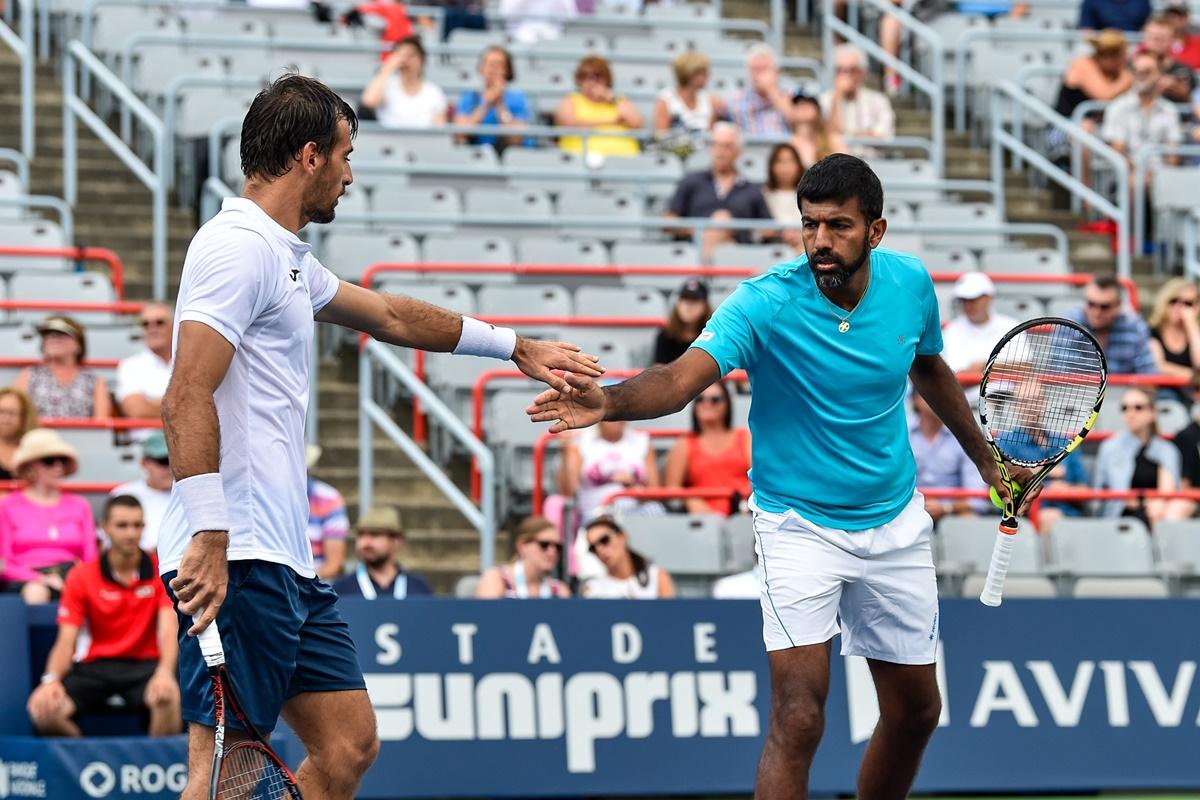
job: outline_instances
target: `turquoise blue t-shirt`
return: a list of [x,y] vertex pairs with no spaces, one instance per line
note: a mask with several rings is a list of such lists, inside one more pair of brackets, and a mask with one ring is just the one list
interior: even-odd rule
[[753,443],[751,479],[756,504],[767,512],[793,510],[819,525],[858,531],[891,522],[912,498],[916,475],[904,408],[907,377],[916,355],[936,355],[942,348],[939,312],[930,275],[917,257],[879,247],[870,253],[870,284],[845,333],[838,332],[839,320],[846,315],[818,291],[806,256],[778,265],[763,275],[745,281],[717,310],[692,346],[711,354],[723,374],[739,368],[748,372],[753,392],[749,420]]

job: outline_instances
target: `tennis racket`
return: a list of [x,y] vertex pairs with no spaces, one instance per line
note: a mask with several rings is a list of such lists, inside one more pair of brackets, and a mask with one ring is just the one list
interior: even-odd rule
[[[1017,513],[1026,497],[1038,488],[1056,465],[1080,445],[1096,421],[1106,391],[1107,361],[1096,339],[1079,324],[1062,318],[1044,317],[1024,322],[1006,333],[993,350],[983,371],[978,409],[983,430],[1003,482],[1012,498],[1003,504],[993,487],[992,499],[1003,511],[984,587],[979,600],[988,606],[999,606],[1018,528]],[[1021,486],[1010,475],[1008,463],[1034,470],[1034,477]]]
[[[225,656],[215,619],[197,638],[212,681],[215,723],[214,755],[208,795],[209,800],[303,800],[294,776],[269,746],[265,739],[243,711],[236,697],[225,666]],[[231,711],[250,736],[251,740],[241,740],[225,748],[225,727],[227,711]]]

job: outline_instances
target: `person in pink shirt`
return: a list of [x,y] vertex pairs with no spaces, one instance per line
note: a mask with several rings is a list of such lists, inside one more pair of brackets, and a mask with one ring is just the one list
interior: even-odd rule
[[95,558],[97,553],[97,537],[91,507],[82,497],[61,492],[61,481],[77,471],[78,455],[53,429],[35,428],[24,435],[14,457],[14,474],[28,483],[25,489],[8,494],[0,502],[0,578],[9,590],[18,589],[27,603],[46,603],[61,594],[64,576],[73,564]]

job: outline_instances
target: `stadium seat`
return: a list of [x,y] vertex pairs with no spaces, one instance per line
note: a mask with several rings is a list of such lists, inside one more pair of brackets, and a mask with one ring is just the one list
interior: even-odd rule
[[413,237],[404,233],[357,229],[335,226],[321,238],[321,262],[339,277],[352,282],[359,282],[366,269],[373,264],[382,262],[405,263],[415,263],[421,260],[417,244]]
[[892,199],[886,202],[884,208],[884,217],[889,224],[910,224],[915,222],[915,214],[911,205],[901,200]]
[[[633,195],[624,193],[603,194],[589,193],[564,193],[558,199],[558,214],[563,217],[599,218],[606,220],[627,220],[640,221],[643,217],[641,205]],[[642,235],[644,229],[637,225],[626,228],[614,226],[604,226],[588,232],[598,238],[606,240],[631,237],[636,239]]]
[[210,131],[214,120],[229,117],[243,117],[249,109],[255,93],[240,89],[230,89],[219,86],[188,86],[180,90],[178,94],[180,102],[176,123],[177,135],[184,138],[197,138],[206,137]]
[[122,324],[114,326],[92,326],[87,329],[88,358],[98,360],[121,359],[136,353],[142,346],[142,332],[140,327],[130,324]]
[[744,267],[760,269],[764,271],[782,262],[788,262],[797,258],[797,254],[790,246],[781,244],[722,244],[713,249],[712,264],[719,267]]
[[1121,407],[1124,394],[1126,390],[1124,387],[1110,385],[1106,390],[1106,395],[1094,427],[1095,430],[1118,431],[1124,429],[1124,422]]
[[[515,261],[512,242],[502,237],[459,234],[438,234],[427,236],[423,244],[424,261],[433,264],[447,263],[470,264],[512,265]],[[513,283],[516,275],[510,271],[500,272],[485,272],[455,275],[455,280],[471,283]]]
[[518,286],[483,286],[478,293],[478,305],[479,313],[485,316],[546,316],[567,317],[572,315],[572,302],[570,294],[563,287],[556,285],[522,285]]
[[[939,200],[942,195],[937,189],[909,187],[896,184],[922,182],[935,182],[938,178],[936,170],[930,161],[919,159],[873,159],[870,164],[885,189],[885,195],[893,200],[920,201]],[[888,222],[895,221],[889,215]]]
[[[62,248],[67,246],[64,233],[58,223],[39,219],[0,219],[0,242],[5,246],[17,247]],[[42,257],[0,256],[0,272],[33,271],[65,271],[73,268],[73,262],[66,258]]]
[[621,523],[629,536],[630,547],[674,575],[716,576],[731,571],[725,568],[730,560],[721,518],[708,514],[698,515],[671,515],[656,517],[622,516]]
[[[0,326],[0,353],[6,358],[31,359],[37,359],[41,357],[40,344],[40,338],[32,327],[28,325],[9,324]],[[0,386],[9,384],[12,380],[0,380]]]
[[[1037,576],[1010,575],[1005,581],[1004,598],[1057,598],[1057,591],[1053,580],[1047,577]],[[975,573],[967,576],[963,582],[962,596],[968,598],[978,598],[986,584],[986,573]]]
[[[38,272],[21,272],[13,275],[9,283],[9,296],[26,300],[113,303],[116,299],[115,293],[107,276],[96,272],[60,273]],[[72,312],[71,316],[83,324],[109,323],[114,321],[111,312]],[[43,319],[50,312],[42,311],[15,311],[9,316],[16,321],[33,322]]]
[[662,294],[658,290],[649,288],[585,286],[576,290],[574,297],[575,303],[575,313],[580,316],[611,316],[616,315],[640,317],[654,317],[665,319],[668,310]]
[[73,481],[86,482],[119,483],[143,478],[140,450],[134,446],[118,446],[113,443],[111,430],[82,430],[62,429],[58,432],[79,452],[79,470],[72,477]]
[[456,582],[454,592],[454,597],[468,599],[474,597],[481,579],[481,575],[464,575]]
[[923,223],[956,225],[964,227],[962,231],[953,233],[923,234],[926,247],[967,247],[975,249],[1003,247],[1003,237],[999,234],[986,234],[971,230],[971,226],[987,227],[996,225],[1002,222],[995,206],[985,203],[963,203],[942,201],[923,203],[917,213],[918,220]]
[[1075,582],[1072,593],[1075,598],[1165,598],[1170,594],[1166,581],[1157,577],[1082,577]]
[[[15,174],[8,171],[0,171],[0,198],[9,199],[15,199],[27,193]],[[16,219],[24,216],[24,211],[19,205],[0,205],[0,220]]]
[[[623,266],[665,266],[694,267],[700,263],[695,246],[690,242],[652,242],[618,241],[613,244],[612,255],[612,264]],[[626,276],[626,283],[637,283],[642,282],[633,276]],[[681,280],[667,283],[666,285],[676,289]],[[649,282],[659,285],[664,279],[655,278]]]
[[1075,575],[1110,576],[1147,575],[1154,573],[1154,557],[1149,533],[1142,522],[1133,518],[1107,519],[1084,519],[1064,518],[1056,523],[1049,536],[1050,563],[1055,571]]
[[1080,310],[1082,303],[1078,296],[1071,296],[1069,297],[1050,297],[1047,301],[1047,314],[1053,316],[1068,316]]
[[1189,425],[1192,421],[1190,411],[1181,401],[1174,399],[1160,399],[1156,402],[1157,412],[1157,423],[1160,434],[1167,435],[1174,435]]
[[392,294],[401,294],[436,305],[459,314],[478,315],[479,311],[475,295],[467,286],[460,284],[422,282],[404,282],[392,280],[381,280],[376,287],[382,292]]
[[[508,183],[514,187],[543,189],[553,192],[560,192],[571,186],[585,187],[586,174],[581,160],[577,155],[554,148],[522,148],[510,147],[505,151],[502,168],[508,176]],[[521,171],[542,173],[534,176],[522,176]]]
[[1045,312],[1045,307],[1041,300],[1035,297],[1002,295],[997,295],[994,299],[993,308],[996,313],[1004,314],[1021,321],[1043,316]]
[[[938,572],[949,575],[963,575],[985,572],[990,562],[998,521],[997,517],[948,516],[939,521],[935,537]],[[1040,575],[1043,571],[1042,545],[1038,534],[1027,527],[1013,538],[1014,547],[1010,567],[1010,575]]]
[[517,243],[519,262],[525,264],[551,264],[604,266],[608,264],[608,255],[603,243],[595,239],[574,239],[531,237],[521,237]]
[[486,215],[490,216],[505,215],[518,215],[527,219],[537,219],[549,221],[553,215],[553,209],[549,198],[544,191],[534,189],[514,190],[510,188],[479,188],[466,190],[464,197],[465,212],[469,216]]
[[[906,251],[917,253],[928,270],[932,272],[949,272],[954,273],[974,271],[978,269],[978,260],[972,251],[966,248],[952,248],[943,250]],[[899,249],[893,241],[893,235],[888,234],[883,241],[883,246],[894,249]],[[908,235],[900,234],[903,239]]]
[[[343,194],[337,201],[336,212],[341,219],[354,218],[369,218],[372,214],[372,195],[375,187],[364,181],[346,188]],[[357,224],[362,224],[363,220],[359,219]]]
[[727,548],[725,570],[730,573],[744,571],[753,568],[757,560],[756,553],[755,533],[753,526],[753,515],[746,513],[732,515],[725,519],[724,525]]
[[1200,521],[1193,520],[1159,522],[1154,528],[1154,538],[1157,546],[1159,567],[1164,571],[1185,577],[1194,577],[1200,575]]
[[[980,268],[985,272],[1003,274],[1057,275],[1070,274],[1070,268],[1059,251],[1052,249],[1030,249],[1026,250],[1002,248],[998,250],[986,250],[982,253]],[[1060,285],[1052,284],[1039,285],[1039,289]]]

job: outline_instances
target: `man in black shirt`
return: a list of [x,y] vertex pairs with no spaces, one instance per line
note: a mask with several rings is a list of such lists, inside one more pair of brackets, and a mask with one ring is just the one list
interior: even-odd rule
[[333,587],[341,597],[361,597],[372,600],[382,597],[404,598],[431,595],[433,591],[421,576],[405,572],[396,558],[404,543],[404,534],[400,514],[395,508],[378,506],[372,508],[360,518],[356,531],[355,549],[359,562],[354,571],[333,583]]
[[1200,376],[1194,375],[1190,382],[1190,386],[1193,403],[1193,421],[1186,427],[1177,433],[1174,439],[1174,443],[1181,453],[1181,475],[1185,488],[1200,488],[1200,422],[1196,421],[1197,404],[1200,404]]
[[[719,122],[712,129],[711,160],[710,169],[690,173],[681,180],[670,203],[666,216],[678,218],[710,218],[715,220],[744,219],[771,219],[771,213],[759,185],[751,182],[738,173],[737,162],[741,154],[741,132],[733,123]],[[754,240],[754,231],[705,228],[702,237],[702,257],[709,262],[713,249],[719,244],[731,242],[748,243]],[[671,231],[678,239],[692,239],[693,231],[689,228],[675,228]],[[759,238],[776,238],[770,234]]]

